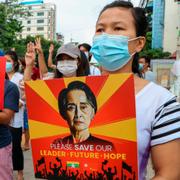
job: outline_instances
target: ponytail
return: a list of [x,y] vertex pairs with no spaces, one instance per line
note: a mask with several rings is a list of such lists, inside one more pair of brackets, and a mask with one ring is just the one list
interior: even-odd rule
[[139,55],[137,52],[134,56],[132,64],[132,71],[133,73],[139,75],[137,76],[142,77],[142,74],[139,70],[139,64],[138,63]]

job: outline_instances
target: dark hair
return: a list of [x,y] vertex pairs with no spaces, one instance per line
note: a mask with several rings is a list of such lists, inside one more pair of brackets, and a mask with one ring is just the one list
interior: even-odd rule
[[90,71],[89,62],[84,52],[80,50],[81,57],[82,61],[82,65],[85,72],[85,76],[86,76],[90,75]]
[[[123,8],[130,9],[133,17],[134,19],[136,32],[136,36],[146,36],[147,28],[148,28],[148,24],[144,9],[143,8],[135,7],[134,7],[132,3],[128,1],[116,0],[111,3],[105,6],[100,13],[99,17],[100,17],[102,13],[106,10],[110,8]],[[138,67],[138,58],[139,56],[137,52],[134,56],[133,62],[132,65],[132,69],[133,73],[137,73],[140,77],[141,75],[141,74]]]
[[141,58],[145,59],[145,62],[148,63],[148,67],[150,67],[150,63],[151,61],[150,57],[146,56],[140,56],[139,59]]
[[15,51],[10,51],[12,50],[8,51],[4,54],[7,55],[9,55],[13,61],[14,63],[14,70],[16,73],[19,69],[19,66],[18,57]]
[[6,72],[5,75],[5,79],[8,80],[9,80],[9,78]]
[[[78,61],[79,65],[78,63],[78,68],[76,72],[77,73],[77,77],[81,76],[85,76],[86,75],[85,70],[83,66],[83,61],[81,57],[78,57]],[[55,73],[55,78],[62,78],[63,76],[63,74],[61,72],[60,73],[56,67]],[[56,65],[57,67],[57,65],[58,59],[57,61],[58,57],[57,56],[56,61]]]
[[88,101],[94,110],[96,114],[97,109],[97,105],[96,98],[91,89],[84,83],[80,81],[74,81],[70,83],[67,88],[64,89],[60,91],[58,98],[58,103],[59,111],[63,118],[66,119],[68,118],[66,118],[67,102],[67,96],[70,91],[75,90],[80,90],[84,92],[85,93],[88,100]]
[[83,43],[78,46],[80,48],[82,46],[89,52],[91,48],[91,46],[90,45],[86,43]]

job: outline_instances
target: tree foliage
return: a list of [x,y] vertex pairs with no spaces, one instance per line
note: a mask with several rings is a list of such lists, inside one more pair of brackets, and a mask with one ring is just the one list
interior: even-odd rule
[[[17,44],[16,42],[13,47],[16,51],[18,55],[18,56],[22,57],[24,56],[26,51],[26,47],[29,42],[35,42],[35,38],[40,36],[32,37],[34,36],[28,36],[24,39],[21,39],[17,40]],[[60,44],[55,41],[51,41],[47,40],[43,37],[41,37],[41,43],[45,58],[46,62],[47,61],[49,53],[49,48],[51,43],[55,44],[54,45],[54,55],[53,60],[55,56],[55,54],[57,51],[57,49],[62,45]]]
[[[14,48],[18,55],[19,56],[23,57],[25,55],[27,43],[31,42],[35,42],[36,37],[28,36],[26,37],[28,38],[22,39],[18,38],[19,33],[22,32],[23,26],[22,27],[22,22],[20,21],[21,17],[25,17],[31,15],[24,6],[21,6],[18,2],[18,0],[9,0],[5,2],[0,2],[0,49],[2,49],[5,51]],[[41,36],[41,42],[44,53],[46,61],[48,57],[50,43],[54,43],[55,47],[54,51],[56,52],[58,47],[61,45],[54,41],[53,42],[45,39]],[[62,37],[63,39],[63,35],[61,35]]]
[[[9,0],[8,3],[5,3],[1,2],[0,5],[0,48],[4,49],[5,50],[12,46],[15,42],[16,44],[17,37],[17,33],[21,32],[23,27],[21,22],[19,21],[18,20],[18,15],[23,12],[23,8],[19,5],[17,0]],[[26,15],[26,13],[23,14]]]

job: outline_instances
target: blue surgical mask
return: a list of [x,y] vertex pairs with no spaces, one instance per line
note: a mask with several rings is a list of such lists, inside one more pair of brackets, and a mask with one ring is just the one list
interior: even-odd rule
[[139,63],[138,66],[139,71],[142,71],[144,67],[145,66],[141,63]]
[[112,35],[104,33],[103,34],[95,36],[93,40],[93,44],[90,52],[91,52],[100,65],[109,71],[115,71],[120,69],[124,66],[129,62],[131,58],[135,53],[134,52],[131,56],[129,53],[128,47],[128,43],[129,41],[137,39],[137,38],[129,40],[130,39],[126,36],[118,35]]
[[13,67],[11,62],[6,62],[6,72],[8,73],[12,71]]

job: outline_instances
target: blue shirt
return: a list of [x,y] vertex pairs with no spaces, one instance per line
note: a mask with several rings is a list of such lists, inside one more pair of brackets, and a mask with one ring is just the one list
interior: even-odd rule
[[[12,111],[18,112],[19,108],[19,94],[18,87],[13,83],[8,80],[5,80],[5,84],[4,99],[4,108],[7,109],[14,110]],[[2,148],[10,144],[11,142],[11,135],[9,129],[7,125],[0,124],[0,148]]]

